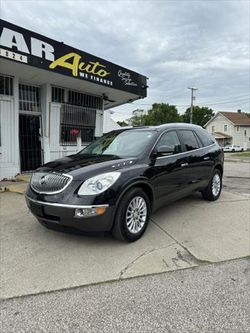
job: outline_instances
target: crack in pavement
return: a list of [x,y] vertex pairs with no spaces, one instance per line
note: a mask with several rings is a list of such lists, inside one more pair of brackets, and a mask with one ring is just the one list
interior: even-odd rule
[[240,179],[246,179],[250,180],[250,177],[246,176],[224,176],[224,178],[235,179],[233,178]]
[[148,250],[144,252],[137,257],[128,264],[125,268],[120,271],[119,280],[123,278],[123,276],[132,265],[141,258],[156,251],[168,248],[169,247],[176,244],[176,242],[174,242],[172,243],[167,246],[160,247],[158,248],[154,248],[150,250]]
[[[182,248],[187,251],[187,252],[191,257],[194,263],[195,264],[199,265],[206,264],[214,263],[213,261],[205,260],[201,259],[197,257],[185,246],[176,239],[168,232],[159,225],[151,218],[151,222],[153,223],[161,230],[167,235],[176,243]],[[178,256],[178,252],[179,252],[179,256],[181,256],[179,259],[182,260],[184,259],[180,258],[183,256],[180,253],[178,250],[177,252],[177,258]]]

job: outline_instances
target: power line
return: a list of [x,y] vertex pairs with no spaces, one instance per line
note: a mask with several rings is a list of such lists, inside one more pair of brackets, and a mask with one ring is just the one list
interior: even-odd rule
[[[250,102],[250,99],[248,98],[244,98],[238,99],[240,100],[233,98],[235,99],[227,100],[228,99],[219,102],[213,103],[207,103],[203,101],[200,101],[199,103],[200,105],[209,106],[213,106],[227,104],[234,104],[237,106],[240,103],[244,105]],[[129,106],[134,108],[138,106],[150,106],[158,102],[156,102],[151,103],[130,103],[125,106],[127,107]],[[114,113],[124,115],[132,115],[132,110],[130,114],[130,112],[125,112],[121,110],[116,110],[118,111],[114,111]],[[172,103],[177,107],[187,107],[190,105],[186,104],[178,104]],[[157,103],[161,104],[161,102],[159,102]],[[235,104],[236,102],[238,104]]]
[[[249,92],[248,94],[243,94],[232,96],[227,97],[229,98],[223,99],[222,100],[222,101],[227,100],[236,99],[241,98],[248,97],[250,96]],[[219,100],[215,100],[214,102],[218,102],[216,101],[220,102],[221,101],[220,97]],[[204,102],[208,99],[204,100],[202,99],[199,101]],[[210,97],[209,100],[211,99]]]
[[229,104],[233,103],[238,102],[238,103],[246,101],[250,101],[250,99],[248,98],[246,99],[245,97],[244,99],[236,100],[226,101],[215,103],[205,103],[203,102],[202,104],[210,106],[216,105]]

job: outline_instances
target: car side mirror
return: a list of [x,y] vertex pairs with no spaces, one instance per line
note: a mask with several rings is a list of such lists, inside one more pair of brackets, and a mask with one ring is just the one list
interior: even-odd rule
[[157,151],[156,149],[158,155],[170,155],[174,153],[174,151],[173,147],[167,146],[168,145],[163,145],[159,147],[158,146]]

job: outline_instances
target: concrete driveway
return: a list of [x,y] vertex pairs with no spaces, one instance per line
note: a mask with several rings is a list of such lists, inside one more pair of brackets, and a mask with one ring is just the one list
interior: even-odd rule
[[152,220],[146,233],[139,241],[129,244],[116,241],[109,236],[103,237],[91,237],[61,233],[49,230],[39,225],[26,207],[23,195],[5,192],[0,194],[1,210],[1,297],[5,298],[63,289],[108,281],[181,269],[201,265],[208,262],[216,262],[248,256],[249,252],[249,198],[243,195],[223,191],[219,201],[213,203],[203,201],[199,193],[160,210],[152,216]]

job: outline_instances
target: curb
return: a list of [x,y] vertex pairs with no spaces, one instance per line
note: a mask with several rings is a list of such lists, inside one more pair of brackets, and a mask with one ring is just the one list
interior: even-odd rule
[[17,185],[8,185],[0,187],[0,193],[9,192],[21,194],[25,194],[28,183],[24,182],[26,183],[22,183]]
[[21,174],[19,175],[18,175],[15,177],[17,180],[29,183],[31,178],[32,174]]

